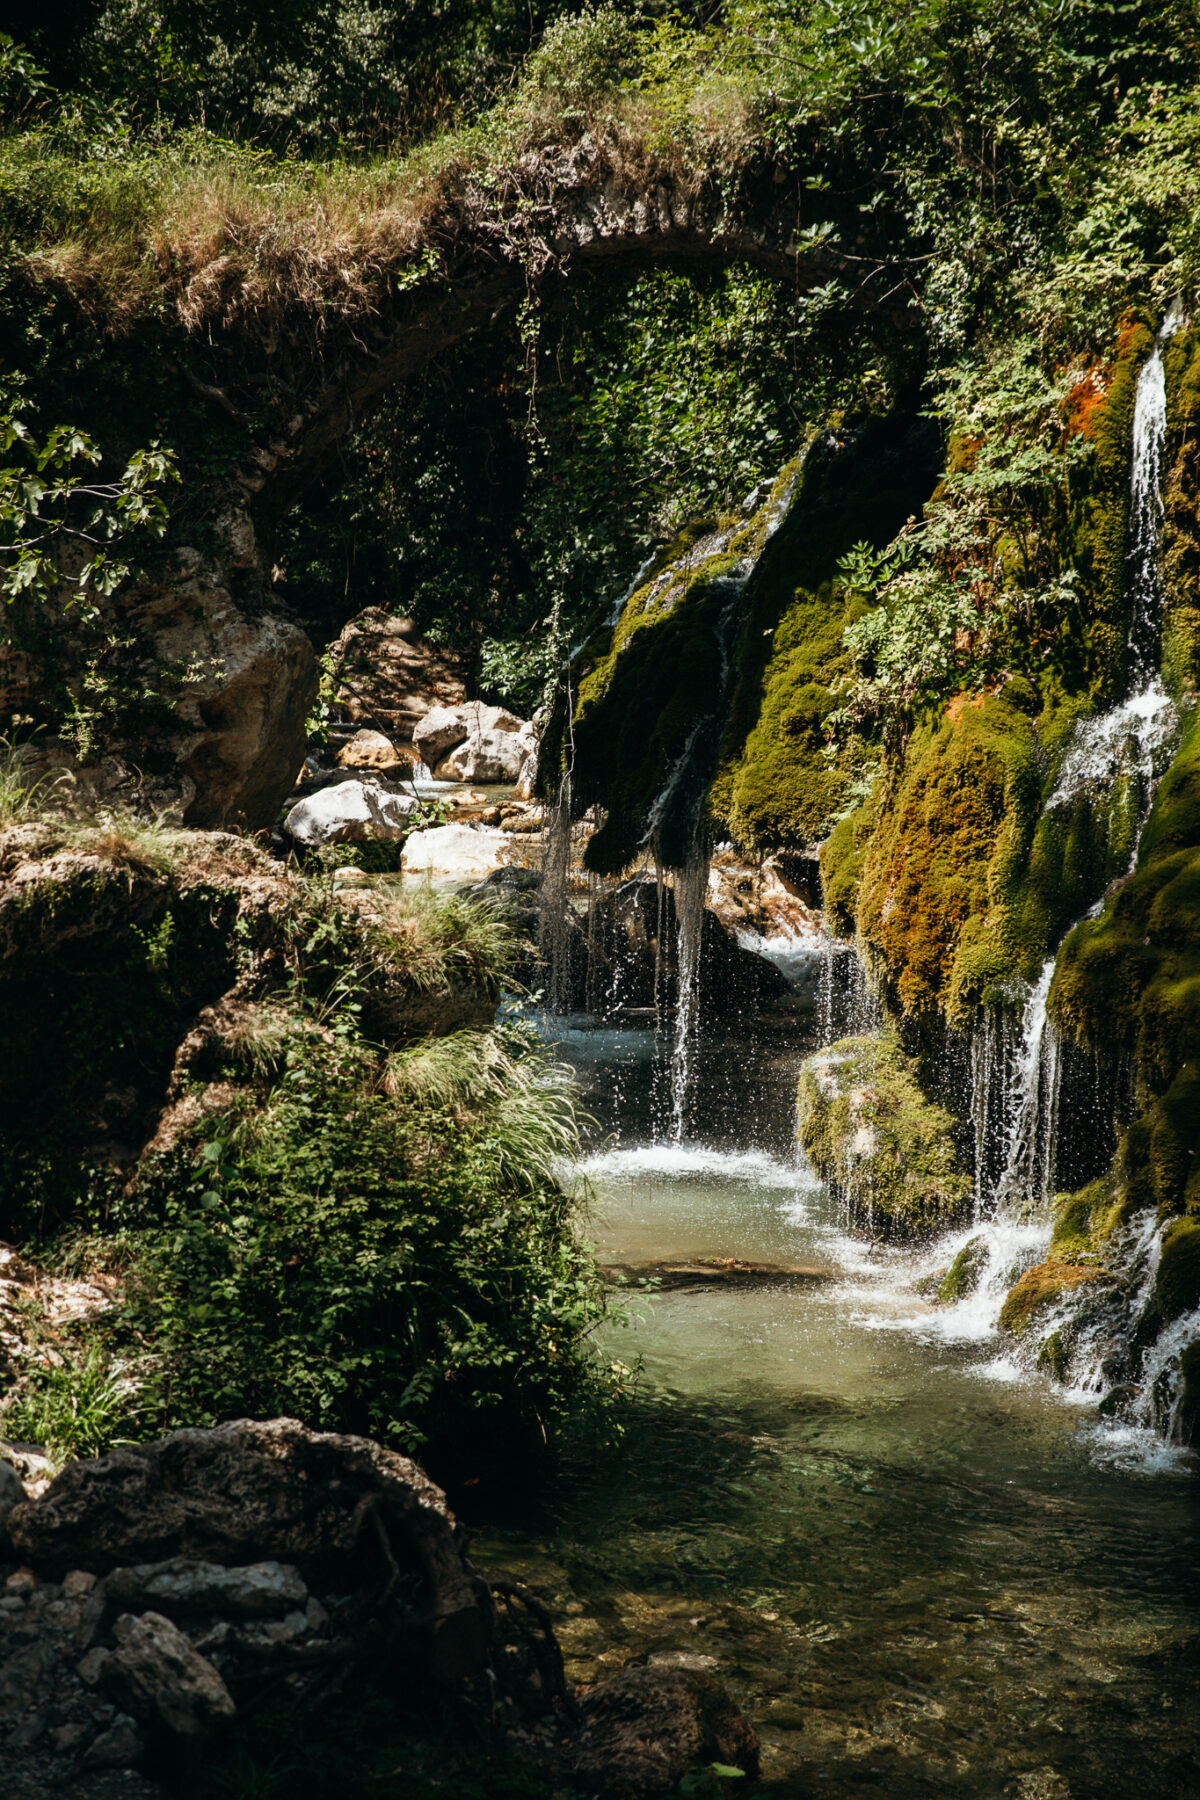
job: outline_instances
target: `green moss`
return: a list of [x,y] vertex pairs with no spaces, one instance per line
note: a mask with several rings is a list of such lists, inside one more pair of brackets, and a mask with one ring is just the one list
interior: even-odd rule
[[878,823],[863,857],[857,916],[859,934],[886,965],[891,994],[905,1011],[918,1016],[940,1011],[952,1019],[964,1017],[986,987],[1016,972],[1032,973],[1042,947],[1035,935],[1023,933],[1018,905],[1038,803],[1039,783],[1032,723],[1025,708],[1004,693],[952,702],[941,722],[914,735],[901,773],[879,805]]
[[1194,1311],[1200,1304],[1200,1218],[1188,1216],[1175,1220],[1164,1233],[1160,1260],[1155,1279],[1154,1300],[1162,1324],[1168,1324],[1185,1313]]
[[1142,837],[1137,867],[1099,916],[1076,927],[1062,948],[1050,1004],[1057,1022],[1080,1043],[1130,1056],[1145,1111],[1127,1134],[1121,1152],[1127,1183],[1142,1204],[1155,1204],[1168,1213],[1200,1201],[1200,933],[1200,715],[1193,715],[1174,763],[1162,781]]
[[1124,331],[1109,371],[1104,401],[1073,422],[1091,443],[1091,455],[1072,465],[1039,526],[1047,558],[1073,575],[1075,600],[1047,623],[1016,609],[1000,626],[1008,672],[992,692],[956,696],[944,709],[917,722],[900,759],[891,765],[871,818],[839,825],[823,854],[832,920],[845,932],[852,909],[859,936],[887,971],[888,999],[909,1015],[966,1027],[980,1001],[1002,999],[1015,978],[1031,979],[1062,932],[1128,864],[1142,799],[1132,781],[1117,781],[1109,793],[1080,794],[1069,806],[1044,807],[1075,727],[1121,691],[1127,625],[1125,581],[1131,419],[1138,372],[1152,341],[1141,322]]
[[[653,822],[664,861],[679,864],[687,857],[691,803],[710,780],[725,709],[731,631],[729,574],[739,560],[759,557],[765,542],[770,511],[797,477],[791,464],[778,479],[767,502],[748,520],[724,519],[710,533],[680,538],[627,602],[604,650],[593,654],[580,680],[573,720],[564,737],[564,755],[571,768],[573,802],[578,813],[599,804],[604,816],[587,847],[587,865],[601,873],[621,872],[645,849]],[[678,807],[659,817],[654,806],[673,775],[694,762],[695,774],[679,786]]]
[[864,747],[851,740],[832,746],[826,723],[839,702],[838,686],[852,667],[844,642],[844,629],[866,609],[862,597],[847,593],[836,576],[839,560],[856,541],[884,547],[927,500],[937,477],[937,440],[924,428],[899,415],[873,419],[844,434],[821,434],[808,455],[792,528],[754,598],[739,645],[736,683],[711,800],[715,820],[740,845],[749,851],[807,846],[823,838],[846,804],[859,769]]
[[961,1169],[955,1143],[953,1117],[945,1108],[928,1099],[918,1084],[913,1064],[892,1036],[843,1040],[806,1061],[800,1074],[797,1136],[814,1167],[848,1209],[854,1226],[893,1237],[923,1237],[943,1228],[968,1212],[972,1196],[972,1180]]
[[1055,1225],[1049,1251],[1050,1260],[1067,1263],[1081,1263],[1100,1256],[1106,1243],[1129,1216],[1128,1194],[1116,1174],[1112,1173],[1093,1182],[1077,1192],[1061,1196],[1056,1203]]
[[[928,428],[897,416],[814,439],[803,459],[783,469],[768,500],[749,521],[726,520],[706,533],[679,539],[627,602],[615,628],[598,634],[577,662],[578,695],[570,721],[562,708],[545,736],[540,781],[546,795],[569,766],[576,812],[598,805],[604,816],[587,849],[587,864],[601,873],[623,870],[646,847],[653,815],[666,861],[682,860],[690,808],[705,792],[709,829],[751,850],[808,847],[846,804],[863,755],[857,744],[830,753],[825,723],[837,703],[836,682],[849,667],[842,634],[864,602],[843,592],[835,577],[839,558],[859,539],[883,546],[927,497],[935,475],[936,441]],[[737,560],[759,558],[730,616],[729,572]],[[784,524],[766,544],[768,517],[792,482],[796,489]],[[665,818],[653,810],[674,772],[690,771]]]
[[974,1293],[987,1262],[987,1245],[982,1237],[971,1239],[958,1253],[936,1288],[936,1300],[943,1305],[952,1305]]
[[1025,1272],[1011,1289],[1001,1309],[1000,1327],[1019,1336],[1024,1335],[1042,1312],[1059,1301],[1069,1290],[1098,1279],[1098,1271],[1093,1267],[1055,1260],[1046,1260]]

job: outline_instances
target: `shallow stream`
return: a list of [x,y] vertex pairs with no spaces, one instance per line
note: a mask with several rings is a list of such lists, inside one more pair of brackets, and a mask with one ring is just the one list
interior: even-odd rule
[[994,1335],[948,1336],[942,1318],[915,1291],[916,1262],[848,1237],[827,1194],[794,1155],[790,1132],[796,1071],[807,1046],[775,1038],[710,1043],[701,1051],[694,1143],[653,1142],[653,1097],[663,1089],[652,1032],[565,1020],[554,1033],[580,1074],[601,1135],[585,1170],[596,1195],[592,1228],[603,1260],[627,1262],[704,1255],[813,1266],[828,1276],[772,1286],[692,1290],[633,1300],[629,1327],[610,1331],[607,1351],[642,1368],[640,1397],[618,1450],[574,1452],[531,1508],[523,1496],[511,1521],[493,1517],[475,1543],[479,1563],[527,1579],[555,1609],[572,1679],[587,1682],[628,1663],[662,1659],[716,1670],[763,1738],[763,1792],[775,1795],[1015,1796],[1020,1800],[1193,1800],[1200,1795],[1200,1493],[1190,1457],[1107,1428],[1043,1377],[1022,1374]]

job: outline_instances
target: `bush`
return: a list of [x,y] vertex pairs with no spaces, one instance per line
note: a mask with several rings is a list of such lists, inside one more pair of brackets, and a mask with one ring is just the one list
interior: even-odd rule
[[537,1439],[558,1416],[597,1404],[603,1394],[586,1338],[604,1312],[602,1287],[575,1228],[580,1204],[555,1181],[555,1168],[577,1143],[572,1094],[561,1072],[521,1041],[492,1032],[465,1033],[378,1060],[343,1016],[334,1028],[312,1025],[287,1039],[282,1073],[261,1104],[248,1095],[221,1115],[208,1115],[170,1154],[156,1158],[139,1185],[133,1263],[125,1305],[113,1327],[118,1343],[143,1347],[162,1424],[203,1424],[238,1415],[292,1414],[314,1426],[363,1432],[411,1451],[432,1439],[446,1446],[469,1432]]

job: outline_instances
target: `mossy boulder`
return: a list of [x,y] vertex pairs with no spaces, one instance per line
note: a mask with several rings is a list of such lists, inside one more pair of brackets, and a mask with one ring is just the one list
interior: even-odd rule
[[1162,1324],[1167,1324],[1200,1306],[1200,1217],[1189,1216],[1173,1221],[1164,1233],[1160,1259],[1155,1279],[1154,1299]]
[[983,1237],[974,1237],[959,1251],[934,1290],[934,1296],[940,1305],[954,1305],[975,1292],[987,1263],[988,1257],[987,1245]]
[[922,1238],[943,1229],[970,1213],[973,1189],[971,1178],[961,1167],[955,1141],[953,1115],[923,1094],[912,1063],[893,1036],[882,1035],[843,1040],[806,1060],[801,1070],[798,1099],[798,1139],[814,1168],[848,1210],[853,1227],[895,1238]]
[[1080,1264],[1103,1255],[1104,1248],[1116,1230],[1127,1221],[1131,1210],[1127,1191],[1115,1171],[1072,1193],[1057,1198],[1055,1222],[1049,1253],[1051,1260],[1075,1264]]
[[1002,1329],[1022,1337],[1045,1311],[1056,1304],[1071,1290],[1101,1278],[1101,1272],[1095,1267],[1051,1259],[1047,1259],[1024,1272],[1009,1292],[1002,1308],[999,1321]]

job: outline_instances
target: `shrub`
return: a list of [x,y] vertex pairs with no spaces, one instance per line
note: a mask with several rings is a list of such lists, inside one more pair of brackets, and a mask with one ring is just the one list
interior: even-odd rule
[[602,1391],[586,1338],[604,1312],[602,1287],[576,1228],[580,1201],[557,1185],[555,1167],[578,1143],[572,1097],[562,1073],[520,1040],[492,1032],[467,1033],[378,1060],[344,1014],[330,1026],[288,1039],[282,1074],[261,1102],[247,1094],[222,1114],[209,1114],[170,1154],[155,1158],[139,1183],[135,1257],[125,1305],[114,1326],[118,1343],[141,1345],[152,1369],[157,1413],[164,1426],[287,1412],[321,1428],[361,1431],[412,1451],[431,1438],[445,1445],[471,1432],[538,1439],[556,1417],[598,1403]]

